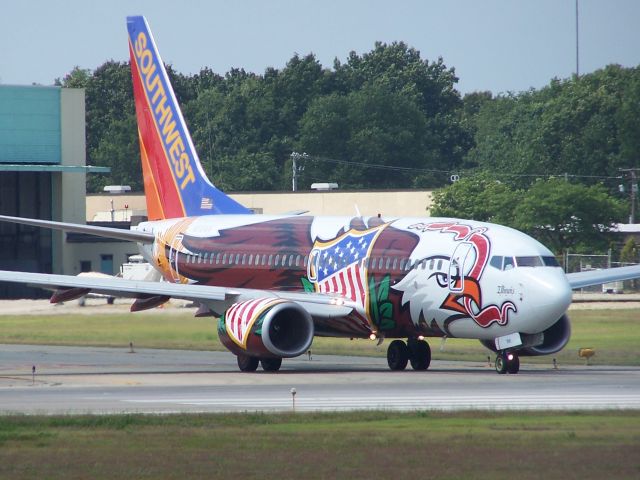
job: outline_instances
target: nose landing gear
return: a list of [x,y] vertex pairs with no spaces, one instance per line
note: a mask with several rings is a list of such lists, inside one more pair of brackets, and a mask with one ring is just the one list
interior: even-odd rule
[[502,351],[497,354],[495,362],[495,368],[498,374],[503,374],[507,373],[512,374],[517,374],[519,371],[520,365],[518,353]]

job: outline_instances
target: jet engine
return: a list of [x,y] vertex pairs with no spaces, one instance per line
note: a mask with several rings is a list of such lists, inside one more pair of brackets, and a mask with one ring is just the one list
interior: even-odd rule
[[314,325],[311,316],[302,306],[295,302],[271,298],[261,298],[237,303],[228,308],[218,322],[218,332],[221,342],[233,353],[237,355],[245,355],[261,358],[280,358],[295,357],[307,352],[312,342],[314,334]]
[[[568,316],[565,314],[555,323],[542,332],[535,334],[520,334],[523,344],[518,350],[519,355],[524,356],[536,356],[552,354],[557,352],[563,349],[569,341],[571,333],[571,328]],[[495,352],[496,350],[493,340],[481,340],[482,345]]]

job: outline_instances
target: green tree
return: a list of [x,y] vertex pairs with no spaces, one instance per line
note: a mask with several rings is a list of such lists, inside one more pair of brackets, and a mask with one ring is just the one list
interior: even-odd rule
[[131,74],[128,62],[108,61],[94,71],[86,87],[86,126],[87,164],[111,167],[111,174],[92,174],[87,176],[87,189],[91,192],[100,192],[106,184],[129,184],[133,190],[142,190],[141,171],[133,97]]
[[[620,256],[620,262],[623,264],[635,264],[640,263],[640,250],[637,244],[633,238],[629,238],[625,243],[621,251]],[[635,290],[639,288],[640,282],[637,278],[629,282],[628,282],[630,287]]]
[[458,181],[444,188],[434,191],[433,205],[430,211],[431,216],[462,218],[508,225],[514,225],[514,212],[522,192],[513,190],[506,184],[484,173],[475,175],[464,176]]
[[[399,93],[391,92],[380,86],[368,86],[344,96],[335,94],[317,99],[309,108],[300,123],[299,150],[350,162],[354,164],[320,162],[315,164],[307,162],[303,177],[305,183],[316,181],[335,181],[345,188],[383,188],[412,186],[412,174],[394,167],[422,168],[428,160],[426,121],[418,106],[410,99]],[[385,165],[389,170],[372,169],[355,164]]]
[[533,236],[556,253],[567,250],[588,252],[596,250],[603,251],[607,249],[612,239],[610,228],[624,217],[625,209],[622,203],[608,194],[606,188],[601,185],[586,186],[581,184],[568,182],[558,178],[551,178],[547,180],[538,180],[526,191],[516,208],[513,226]]
[[583,183],[596,183],[604,177],[615,177],[620,167],[629,165],[629,153],[622,154],[625,138],[630,152],[637,152],[638,126],[634,116],[638,113],[636,91],[628,85],[639,75],[636,70],[613,65],[576,79],[564,80],[555,79],[543,89],[502,96],[482,103],[474,120],[475,146],[468,154],[466,163],[502,175],[505,179],[522,186],[529,184],[536,178],[567,173],[580,176]]
[[607,250],[612,239],[610,228],[624,217],[625,208],[623,203],[609,195],[602,185],[587,186],[557,178],[536,181],[528,190],[516,190],[484,173],[473,176],[463,177],[457,182],[435,192],[430,215],[458,218],[464,218],[507,225],[529,234],[557,253],[567,250],[590,252]]
[[402,93],[415,99],[423,111],[433,116],[439,113],[444,114],[459,106],[461,102],[459,94],[454,87],[458,80],[454,69],[446,67],[441,57],[434,63],[422,58],[419,51],[402,42],[394,42],[390,44],[376,42],[373,50],[360,56],[353,51],[349,54],[346,64],[335,61],[336,83],[343,94],[358,90],[370,83],[385,87],[390,92]]
[[60,86],[66,88],[86,88],[91,79],[92,74],[90,69],[83,69],[76,65],[69,73],[62,78],[56,78],[53,85]]
[[101,192],[104,185],[110,184],[119,185],[129,185],[133,191],[143,191],[139,144],[137,138],[137,128],[136,119],[133,112],[126,116],[114,119],[109,123],[97,143],[92,149],[92,162],[97,165],[108,165],[111,169],[111,173],[107,175],[88,175],[88,185],[92,185],[91,191]]
[[[471,146],[472,138],[469,131],[461,123],[462,102],[459,93],[455,88],[458,79],[453,68],[448,68],[440,57],[434,63],[422,58],[419,51],[402,42],[394,42],[390,44],[376,42],[374,49],[360,56],[351,51],[346,63],[335,62],[336,87],[341,93],[348,94],[370,87],[384,90],[390,95],[399,95],[408,100],[422,112],[424,120],[424,141],[422,146],[425,150],[422,160],[422,169],[457,170],[463,165],[463,160]],[[435,181],[432,174],[414,176],[412,183],[419,187],[441,185],[444,175]],[[321,156],[323,152],[312,152]]]
[[215,175],[211,177],[212,182],[222,189],[229,191],[263,191],[273,189],[273,185],[277,182],[280,172],[276,165],[274,160],[268,153],[260,152],[248,152],[245,150],[240,150],[232,156],[224,156],[215,160],[220,165]]
[[640,263],[640,250],[637,244],[633,238],[629,238],[625,243],[621,251],[620,256],[620,263]]
[[621,163],[627,168],[634,167],[640,167],[640,67],[631,70],[632,77],[625,87],[622,103],[619,110],[617,111],[616,122],[619,134]]

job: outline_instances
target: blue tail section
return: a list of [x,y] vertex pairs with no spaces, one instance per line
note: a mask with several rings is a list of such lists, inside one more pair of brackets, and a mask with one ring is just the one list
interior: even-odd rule
[[132,75],[148,214],[150,220],[216,214],[247,214],[252,212],[213,186],[203,170],[152,35],[144,16],[127,17]]

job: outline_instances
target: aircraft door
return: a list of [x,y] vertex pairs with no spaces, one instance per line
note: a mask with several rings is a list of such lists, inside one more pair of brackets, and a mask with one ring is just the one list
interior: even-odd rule
[[178,261],[178,253],[182,244],[183,235],[180,234],[175,236],[170,246],[169,255],[169,267],[172,280],[176,283],[180,283],[180,279]]
[[318,273],[320,257],[320,249],[313,249],[310,253],[308,261],[307,270],[307,278],[312,282],[318,282]]
[[473,245],[469,242],[461,242],[455,249],[450,261],[449,270],[448,283],[450,292],[459,293],[464,291],[464,283],[465,267],[468,267],[468,262],[473,261],[474,250]]

